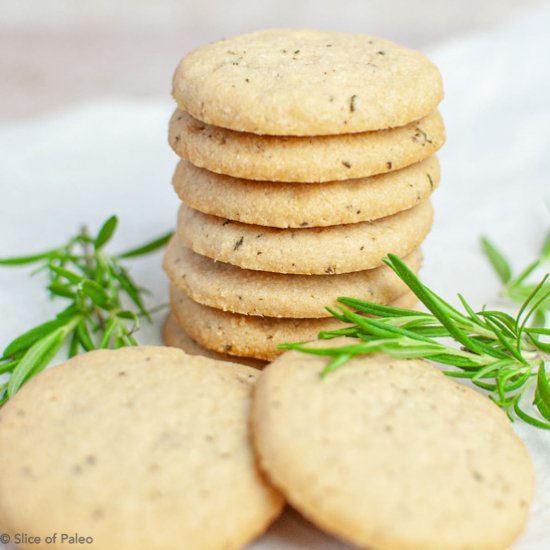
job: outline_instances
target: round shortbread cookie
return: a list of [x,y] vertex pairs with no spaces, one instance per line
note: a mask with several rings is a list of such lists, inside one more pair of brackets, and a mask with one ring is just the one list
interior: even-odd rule
[[[100,350],[81,355],[32,379],[0,411],[0,515],[3,529],[9,534],[24,533],[43,538],[58,532],[56,543],[47,544],[48,548],[67,548],[59,534],[65,533],[94,538],[92,548],[100,550],[164,549],[168,548],[239,549],[260,534],[279,514],[283,505],[282,497],[267,484],[255,464],[248,425],[251,393],[259,372],[249,367],[188,355],[174,348],[137,347],[118,350]],[[204,529],[215,517],[216,529]],[[26,550],[37,547],[30,543],[18,546]]]
[[300,137],[263,136],[224,129],[201,122],[182,111],[176,110],[169,124],[169,142],[175,152],[196,166],[218,173],[245,179],[288,182],[323,182],[366,177],[399,169],[426,159],[442,147],[445,141],[445,131],[441,115],[436,111],[419,120],[401,127],[373,132],[332,136]]
[[358,34],[291,29],[271,29],[237,36],[199,47],[181,60],[173,79],[173,95],[179,106],[200,120],[234,130],[276,135],[323,135],[367,131],[399,126],[422,117],[434,109],[443,97],[442,81],[438,69],[421,53],[382,39]]
[[201,213],[182,204],[179,211],[177,231],[180,240],[197,253],[215,260],[236,265],[243,268],[277,273],[330,275],[371,269],[381,266],[384,258],[389,252],[403,258],[419,247],[431,229],[433,214],[431,203],[427,201],[413,208],[373,222],[366,222],[322,228],[282,229],[240,223]]
[[[191,338],[206,348],[225,354],[271,361],[284,351],[276,349],[279,344],[290,342],[315,340],[320,331],[335,330],[347,326],[333,317],[314,319],[276,318],[253,316],[232,313],[196,303],[185,294],[172,286],[170,290],[172,310],[178,322]],[[396,307],[411,308],[418,302],[417,298],[410,292],[391,303]]]
[[[248,315],[275,317],[306,318],[331,317],[326,308],[337,306],[337,297],[350,296],[382,304],[388,304],[407,292],[408,288],[389,267],[385,266],[370,270],[329,276],[321,275],[291,275],[244,269],[225,263],[217,262],[193,252],[174,237],[167,247],[163,264],[172,284],[179,290],[186,293],[195,302],[226,311]],[[419,272],[422,255],[417,249],[404,260],[414,272]]]
[[243,223],[282,228],[318,227],[370,221],[388,216],[412,207],[428,198],[439,183],[440,178],[439,161],[433,156],[425,160],[402,169],[373,177],[322,183],[294,183],[254,181],[230,177],[196,167],[187,161],[181,160],[177,167],[172,181],[175,190],[182,201],[195,210]]
[[241,364],[260,369],[264,367],[267,362],[251,358],[232,356],[214,351],[204,347],[199,344],[192,339],[179,324],[174,314],[170,313],[167,317],[163,326],[163,340],[166,346],[175,347],[181,349],[189,355],[197,355],[206,357],[217,360]]
[[[265,368],[256,386],[252,411],[253,434],[261,466],[293,506],[319,527],[361,548],[376,550],[502,550],[508,547],[524,527],[534,489],[534,473],[527,451],[502,412],[487,398],[447,378],[431,364],[420,360],[402,360],[379,354],[355,359],[324,378],[319,375],[331,359],[290,351]],[[330,347],[350,343],[349,338],[322,343]]]

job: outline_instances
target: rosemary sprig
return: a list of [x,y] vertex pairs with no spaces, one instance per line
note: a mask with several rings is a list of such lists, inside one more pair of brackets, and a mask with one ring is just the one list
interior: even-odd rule
[[48,280],[47,289],[51,298],[60,298],[68,301],[68,305],[52,319],[30,329],[9,343],[0,358],[0,375],[7,375],[8,380],[0,384],[0,406],[16,393],[24,383],[47,367],[65,343],[68,343],[68,357],[97,348],[115,348],[138,345],[133,333],[139,329],[141,317],[149,320],[153,311],[145,306],[143,297],[148,291],[138,286],[120,260],[144,255],[153,252],[166,244],[172,234],[165,235],[141,246],[116,255],[109,255],[104,248],[111,241],[119,222],[115,215],[105,221],[95,236],[90,236],[85,227],[64,245],[38,254],[4,259],[0,259],[0,266],[18,266],[39,263],[33,274],[45,272]]
[[[530,296],[537,284],[527,281],[539,267],[550,260],[550,231],[546,237],[540,250],[538,258],[533,261],[516,276],[513,275],[513,269],[503,253],[488,239],[484,237],[481,240],[482,249],[489,261],[502,284],[502,295],[511,300],[518,303],[522,303]],[[533,317],[533,324],[540,326],[545,326],[546,322],[546,312],[550,310],[550,300],[544,300],[537,308]],[[550,290],[550,283],[546,283],[546,290]]]
[[[398,358],[424,358],[456,369],[443,371],[448,376],[468,379],[477,386],[489,392],[491,399],[506,411],[511,420],[518,417],[536,427],[550,429],[550,384],[544,362],[550,358],[550,343],[544,340],[550,335],[550,328],[527,326],[533,315],[549,302],[550,290],[547,275],[532,288],[515,317],[504,312],[484,309],[476,312],[462,295],[458,295],[464,311],[458,310],[421,282],[402,260],[391,254],[384,261],[416,295],[429,312],[422,312],[381,305],[352,298],[342,297],[337,300],[345,306],[329,310],[332,315],[350,325],[339,330],[321,332],[318,338],[327,339],[345,336],[361,340],[342,346],[318,348],[302,343],[281,344],[279,349],[290,349],[333,358],[321,375],[325,376],[356,356],[380,351]],[[538,413],[532,414],[524,408],[527,390],[534,386],[533,403]]]

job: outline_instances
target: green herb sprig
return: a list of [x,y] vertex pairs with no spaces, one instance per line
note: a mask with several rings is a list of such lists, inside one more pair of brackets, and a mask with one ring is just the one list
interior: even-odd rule
[[[503,311],[484,310],[475,312],[463,296],[458,295],[464,311],[458,310],[421,282],[402,260],[390,254],[384,261],[414,293],[429,311],[428,313],[377,304],[352,298],[338,298],[345,307],[327,310],[335,317],[350,325],[339,330],[320,332],[319,339],[330,339],[343,336],[356,338],[361,341],[335,347],[318,348],[302,343],[281,344],[279,349],[290,349],[333,358],[321,375],[326,376],[356,356],[380,351],[398,358],[424,358],[457,369],[443,371],[448,376],[468,379],[477,386],[489,392],[494,402],[505,410],[512,421],[516,416],[538,428],[550,429],[550,384],[544,362],[550,358],[550,343],[543,340],[550,335],[550,328],[529,327],[529,321],[550,296],[548,274],[532,289],[515,317]],[[534,404],[538,413],[532,414],[525,409],[524,402],[531,386],[534,386]]]
[[[490,240],[485,237],[481,238],[481,243],[482,249],[489,261],[502,284],[502,295],[507,298],[517,303],[523,303],[532,293],[537,285],[528,281],[532,274],[544,264],[550,260],[550,232],[546,237],[540,250],[538,258],[533,261],[516,276],[514,276],[512,267],[504,255]],[[550,299],[541,302],[534,313],[533,320],[533,324],[540,326],[545,326],[546,322],[546,312],[550,310]],[[550,283],[546,283],[541,292],[550,291]]]
[[68,356],[73,357],[79,353],[101,348],[115,348],[138,345],[133,333],[139,329],[141,317],[150,320],[153,311],[144,305],[144,295],[147,291],[136,284],[121,261],[151,253],[164,246],[172,235],[167,234],[148,243],[116,255],[108,255],[104,248],[112,239],[118,224],[118,218],[112,215],[101,227],[95,236],[90,236],[89,232],[84,228],[64,245],[41,253],[28,256],[0,259],[0,266],[22,266],[36,263],[40,264],[33,274],[45,272],[48,278],[47,290],[52,298],[60,298],[69,301],[68,305],[52,319],[27,331],[8,344],[0,358],[0,375],[9,374],[8,380],[0,385],[0,406],[16,393],[24,383],[47,367],[65,343],[69,343]]

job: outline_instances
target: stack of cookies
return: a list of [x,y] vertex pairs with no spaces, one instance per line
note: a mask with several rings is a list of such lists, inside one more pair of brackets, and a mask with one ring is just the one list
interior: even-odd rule
[[422,262],[419,247],[431,228],[433,213],[429,197],[439,182],[439,166],[434,154],[444,143],[444,126],[437,107],[443,95],[441,77],[436,67],[421,54],[381,39],[343,33],[291,30],[269,30],[244,35],[200,47],[181,60],[174,77],[173,94],[178,106],[170,122],[169,142],[180,158],[172,183],[182,202],[176,234],[166,253],[164,266],[171,283],[172,313],[165,327],[165,342],[193,353],[204,353],[252,362],[274,360],[278,343],[314,339],[320,331],[341,327],[326,309],[343,295],[381,303],[412,307],[416,300],[382,260],[389,253],[397,254],[416,271]]

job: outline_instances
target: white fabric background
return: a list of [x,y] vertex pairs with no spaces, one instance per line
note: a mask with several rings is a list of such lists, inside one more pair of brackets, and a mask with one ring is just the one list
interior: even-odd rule
[[[503,306],[498,297],[498,283],[479,251],[479,234],[489,235],[506,250],[518,268],[533,259],[550,224],[548,154],[550,150],[550,76],[547,65],[550,54],[550,9],[544,8],[501,30],[457,40],[432,52],[432,56],[443,72],[447,95],[442,108],[448,131],[448,142],[441,154],[444,178],[434,200],[437,216],[435,227],[425,245],[424,280],[449,299],[460,291],[479,308],[485,303]],[[166,126],[173,106],[168,99],[162,102],[102,102],[24,123],[0,126],[0,256],[36,252],[61,242],[85,220],[93,229],[113,212],[119,215],[122,223],[112,249],[135,245],[173,227],[177,203],[169,183],[175,160],[166,142]],[[32,324],[39,323],[62,306],[45,302],[41,282],[27,278],[28,269],[2,268],[0,272],[0,347]],[[527,444],[537,470],[537,493],[525,534],[513,547],[517,550],[547,550],[550,546],[550,434],[516,423],[517,431]],[[251,548],[258,550],[338,550],[346,547],[322,534],[292,513],[287,515]],[[166,283],[158,255],[134,263],[133,274],[145,285],[153,289],[155,302],[166,301]],[[146,327],[139,335],[141,343],[160,343],[160,316],[153,326]]]

